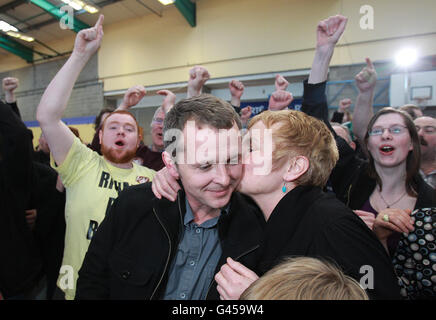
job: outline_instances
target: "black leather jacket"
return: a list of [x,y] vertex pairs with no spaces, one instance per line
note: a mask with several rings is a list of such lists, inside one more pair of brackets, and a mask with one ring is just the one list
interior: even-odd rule
[[[173,202],[164,199],[160,200],[155,198],[151,190],[151,184],[143,184],[130,187],[123,191],[115,201],[109,214],[104,220],[92,240],[80,271],[77,286],[76,299],[161,299],[164,293],[172,260],[174,259],[183,229],[183,219],[185,212],[184,192],[180,190],[177,201]],[[256,253],[262,233],[262,217],[255,207],[249,204],[241,194],[235,192],[232,196],[229,214],[221,216],[218,223],[218,231],[222,249],[222,255],[216,269],[217,272],[228,256],[239,261],[249,268],[254,268],[256,261]],[[219,295],[216,289],[216,283],[212,281],[206,299],[219,299]]]

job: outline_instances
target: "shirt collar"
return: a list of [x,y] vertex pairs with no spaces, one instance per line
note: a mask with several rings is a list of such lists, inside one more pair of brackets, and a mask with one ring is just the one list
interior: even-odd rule
[[[192,210],[186,196],[185,200],[186,212],[184,218],[184,225],[187,226],[193,222],[194,218],[194,216]],[[204,222],[201,226],[201,227],[205,228],[209,228],[214,227],[217,223],[220,216],[215,217]],[[229,213],[230,209],[230,203],[225,206],[225,207],[221,208],[221,212],[220,215],[226,215]]]

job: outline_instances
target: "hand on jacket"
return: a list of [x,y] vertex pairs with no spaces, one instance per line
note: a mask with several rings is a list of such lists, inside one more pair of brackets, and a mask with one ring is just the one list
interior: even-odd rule
[[177,197],[177,192],[181,189],[179,184],[177,180],[171,175],[166,167],[164,167],[156,173],[152,181],[152,190],[155,196],[159,199],[163,197],[171,201],[175,201]]
[[240,263],[235,261],[229,257],[227,259],[227,263],[222,266],[219,272],[215,275],[215,279],[218,285],[216,290],[219,292],[221,300],[238,300],[244,291],[255,281],[259,278],[256,273],[246,267]]
[[35,209],[28,209],[30,210],[25,210],[26,221],[30,229],[32,230],[34,229],[37,217],[37,210]]
[[361,210],[354,210],[354,213],[360,217],[365,223],[368,227],[369,229],[373,230],[373,227],[375,219],[375,215],[371,212],[369,212]]

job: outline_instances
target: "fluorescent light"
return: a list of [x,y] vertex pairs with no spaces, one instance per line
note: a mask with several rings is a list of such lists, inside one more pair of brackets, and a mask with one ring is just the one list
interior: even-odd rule
[[69,5],[74,9],[77,10],[77,11],[82,9],[84,3],[80,1],[74,0],[60,0],[63,2]]
[[83,8],[83,9],[92,14],[97,13],[99,10],[96,8],[90,5],[85,5]]
[[168,5],[173,3],[176,1],[174,0],[157,0],[164,5]]
[[68,5],[70,5],[73,9],[77,10],[81,10],[83,8],[79,5],[78,5],[74,2],[70,0],[60,0],[63,2]]
[[413,65],[416,61],[418,57],[417,52],[415,49],[410,48],[406,48],[398,52],[395,58],[396,62],[399,66],[406,67]]
[[18,29],[8,23],[4,21],[0,20],[0,30],[4,32],[12,31],[17,32],[18,30]]
[[20,40],[21,39],[25,41],[30,42],[34,41],[34,38],[32,37],[26,36],[21,34],[20,36]]
[[98,9],[88,4],[83,1],[79,0],[60,0],[63,2],[69,5],[74,9],[78,11],[83,9],[88,12],[92,14],[98,12]]
[[8,35],[12,37],[13,37],[29,42],[35,41],[33,37],[26,36],[20,33],[11,31],[8,31],[7,34]]

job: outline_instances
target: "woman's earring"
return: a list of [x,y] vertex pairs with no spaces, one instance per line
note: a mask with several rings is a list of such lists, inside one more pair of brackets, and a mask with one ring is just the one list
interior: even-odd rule
[[287,189],[286,187],[286,183],[285,181],[282,188],[282,192],[285,193],[286,193]]

